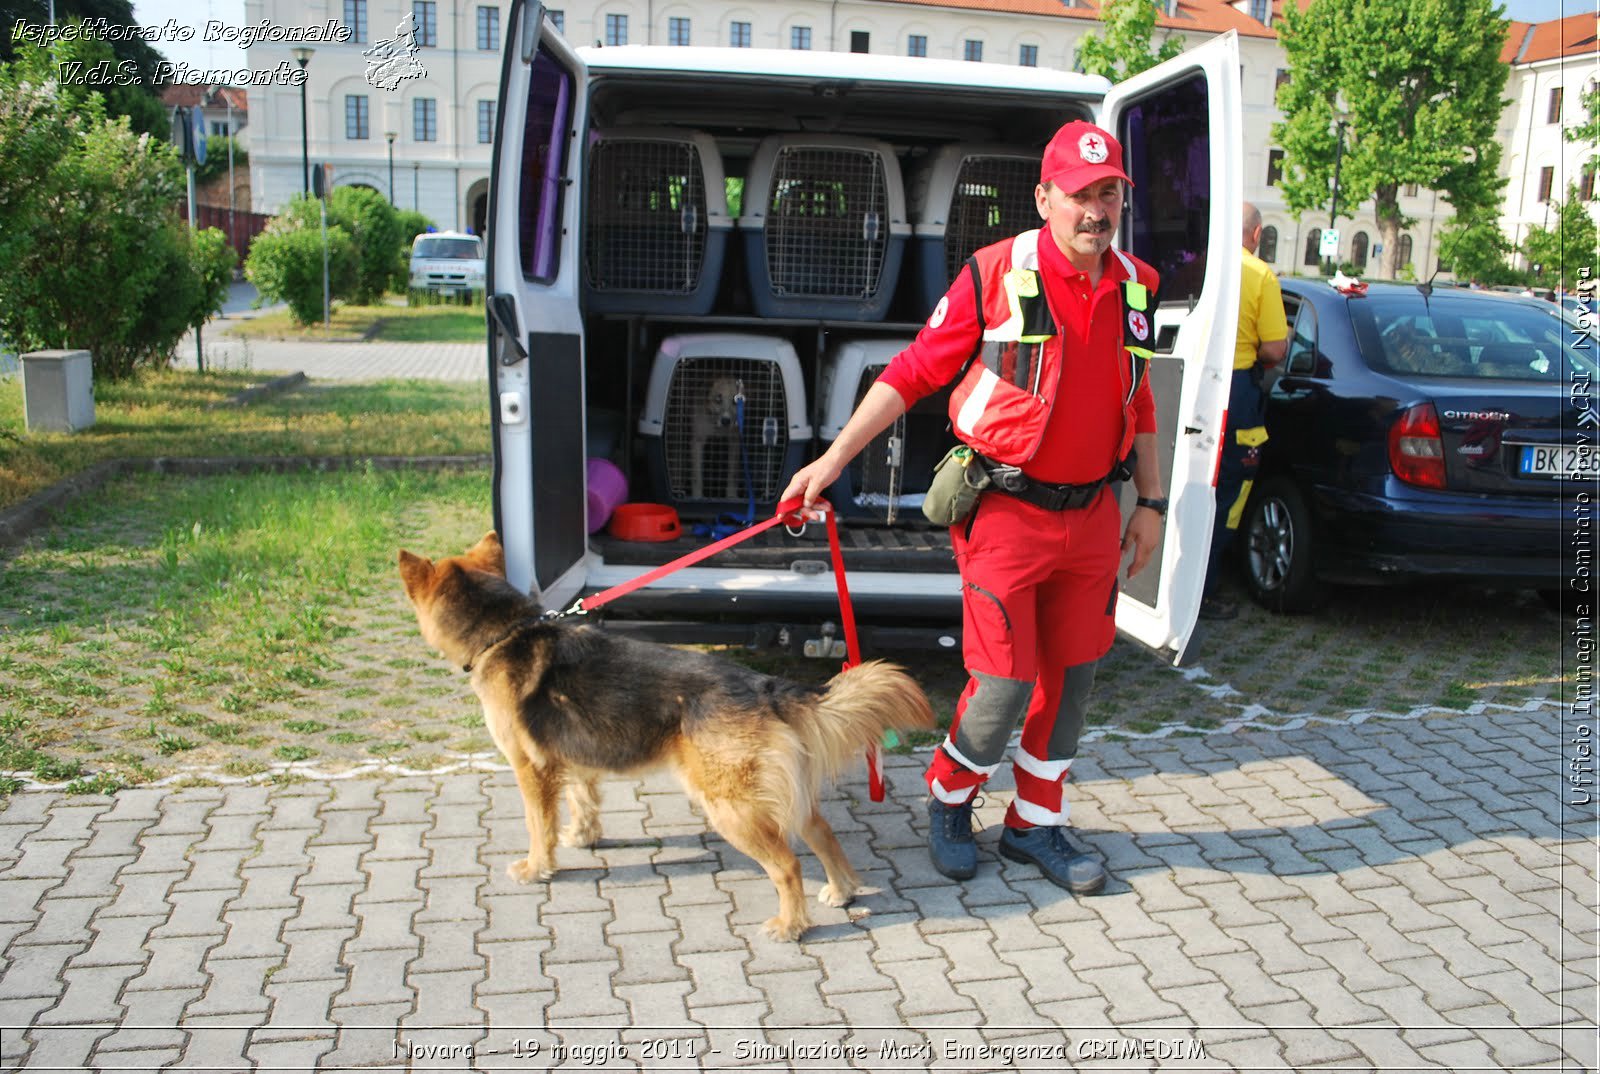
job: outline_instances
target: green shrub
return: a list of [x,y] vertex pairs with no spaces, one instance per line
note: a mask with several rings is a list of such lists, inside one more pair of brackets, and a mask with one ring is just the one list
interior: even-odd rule
[[191,259],[198,282],[196,300],[190,309],[189,324],[201,324],[220,310],[226,298],[237,262],[237,256],[222,229],[206,228],[193,233]]
[[329,222],[338,224],[350,234],[356,246],[359,262],[355,283],[350,296],[357,304],[371,305],[385,293],[392,278],[394,265],[404,241],[400,233],[396,211],[383,196],[370,188],[347,186],[334,190],[328,200]]
[[435,226],[434,222],[424,214],[413,210],[399,210],[397,214],[397,227],[400,239],[396,260],[392,268],[390,290],[401,294],[409,289],[409,265],[411,248],[416,236],[426,232]]
[[40,60],[31,54],[26,61],[0,66],[0,160],[15,162],[0,175],[0,337],[20,350],[70,346],[92,352],[96,379],[121,379],[141,365],[164,366],[189,323],[199,286],[188,237],[175,212],[181,172],[171,147],[132,131],[125,115],[108,121],[100,97],[66,95],[56,83],[29,73]]
[[[320,228],[299,227],[281,217],[255,239],[246,262],[246,276],[268,300],[285,302],[297,323],[307,325],[320,321],[323,311],[323,242]],[[358,257],[352,240],[343,228],[330,224],[327,231],[329,290],[334,297],[348,294],[354,285],[358,267]]]

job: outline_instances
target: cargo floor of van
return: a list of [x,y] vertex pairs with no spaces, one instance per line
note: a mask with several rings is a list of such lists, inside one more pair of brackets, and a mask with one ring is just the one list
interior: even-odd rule
[[[838,528],[847,570],[898,572],[930,572],[955,569],[948,530],[921,524],[888,527],[842,519]],[[797,538],[778,526],[717,554],[705,565],[762,569],[791,569],[796,562],[830,563],[826,526],[812,524]],[[684,536],[668,542],[643,542],[622,540],[603,533],[590,536],[590,547],[611,565],[652,567],[703,548],[715,539],[710,533],[696,534],[691,523],[685,523]]]

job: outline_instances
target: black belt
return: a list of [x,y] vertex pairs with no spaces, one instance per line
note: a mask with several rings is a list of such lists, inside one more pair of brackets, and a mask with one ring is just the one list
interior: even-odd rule
[[1031,479],[1015,466],[997,463],[980,455],[976,456],[991,480],[990,487],[1038,507],[1052,511],[1081,509],[1092,504],[1107,484],[1128,479],[1133,473],[1134,454],[1131,450],[1129,454],[1101,479],[1087,484],[1052,484]]

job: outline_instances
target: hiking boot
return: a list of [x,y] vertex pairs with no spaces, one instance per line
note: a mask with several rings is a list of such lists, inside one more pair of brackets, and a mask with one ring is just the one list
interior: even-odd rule
[[930,826],[929,839],[929,851],[932,862],[937,871],[950,879],[964,880],[973,877],[976,871],[976,844],[972,829],[972,802],[951,806],[935,798],[930,798],[928,809]]
[[1094,894],[1103,889],[1106,882],[1106,872],[1098,860],[1073,848],[1067,840],[1062,827],[1038,827],[1023,829],[1006,827],[999,844],[1000,854],[1008,859],[1036,864],[1046,879],[1076,895]]
[[1204,597],[1199,610],[1199,618],[1205,620],[1222,621],[1231,620],[1237,617],[1239,610],[1237,603],[1230,599],[1218,597]]

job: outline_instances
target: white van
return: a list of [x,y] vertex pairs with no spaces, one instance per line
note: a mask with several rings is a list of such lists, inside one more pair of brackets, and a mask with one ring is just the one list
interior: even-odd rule
[[[766,518],[793,469],[817,454],[891,353],[915,335],[947,282],[973,248],[1039,224],[1032,197],[1044,144],[1064,121],[1089,118],[1118,134],[1135,187],[1116,241],[1161,272],[1153,381],[1171,506],[1162,550],[1119,595],[1118,628],[1173,660],[1181,659],[1197,617],[1213,508],[1212,490],[1233,350],[1240,274],[1242,163],[1239,48],[1232,32],[1113,88],[1104,79],[1052,70],[880,55],[697,47],[573,47],[549,24],[539,3],[513,3],[502,76],[487,231],[495,515],[512,581],[551,609],[632,578],[754,518]],[[870,447],[830,493],[843,523],[849,587],[869,645],[872,628],[950,645],[960,632],[960,589],[946,532],[926,524],[916,506],[934,462],[953,441],[938,398],[923,403]],[[838,609],[823,526],[793,537],[780,527],[610,604],[611,625],[673,639],[775,640],[831,656]],[[603,457],[626,475],[628,500],[670,505],[683,521],[676,540],[626,540],[590,525],[585,486],[588,459]]]
[[464,297],[484,291],[486,276],[485,252],[482,239],[474,235],[450,231],[421,233],[413,239],[409,264],[409,286],[414,291],[449,297]]

